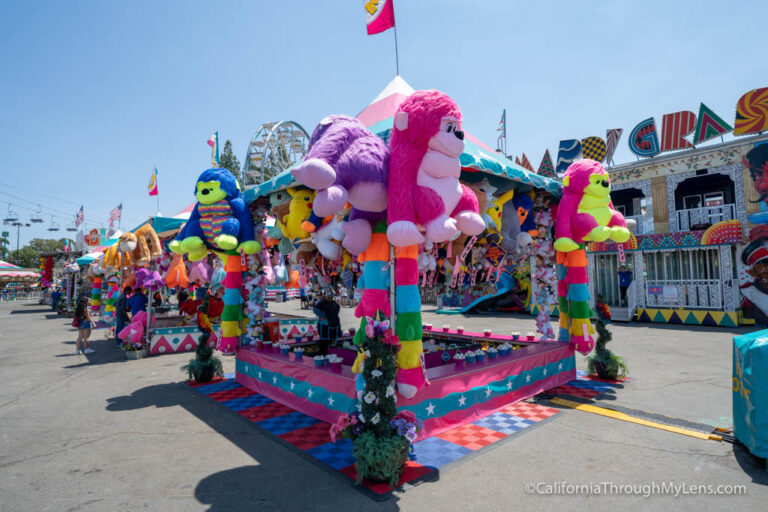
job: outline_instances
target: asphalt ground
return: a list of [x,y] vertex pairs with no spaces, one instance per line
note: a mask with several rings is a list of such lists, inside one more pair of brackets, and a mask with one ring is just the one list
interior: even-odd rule
[[[342,478],[311,463],[220,406],[184,385],[180,367],[191,355],[173,354],[126,362],[121,351],[98,330],[91,338],[95,354],[73,356],[76,333],[67,320],[38,304],[11,303],[0,307],[0,511],[112,511],[135,510],[181,511],[292,510],[552,510],[653,510],[667,508],[682,510],[764,509],[768,498],[768,476],[764,464],[737,445],[697,439],[570,409],[490,450],[437,474],[434,478],[384,502],[373,501]],[[724,427],[731,427],[731,339],[746,329],[659,326],[650,324],[612,324],[612,349],[626,359],[632,379],[603,398],[603,404]],[[536,330],[534,319],[521,316],[442,316],[425,307],[424,322],[503,332]],[[692,486],[744,486],[738,495],[692,495]],[[310,315],[294,301],[270,306],[271,310]],[[346,327],[358,324],[346,307],[341,316]],[[689,485],[675,497],[664,485]],[[234,371],[234,358],[224,357],[225,371]],[[585,369],[584,357],[577,355],[577,368]]]

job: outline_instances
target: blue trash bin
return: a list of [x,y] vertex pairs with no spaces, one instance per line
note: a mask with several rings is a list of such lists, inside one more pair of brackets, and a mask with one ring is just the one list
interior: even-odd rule
[[735,437],[748,448],[751,453],[759,457],[768,458],[768,329],[734,337],[733,364],[733,375],[732,380],[734,433]]

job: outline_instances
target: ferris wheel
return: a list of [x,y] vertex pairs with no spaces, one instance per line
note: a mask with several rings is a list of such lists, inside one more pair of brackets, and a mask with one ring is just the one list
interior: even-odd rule
[[280,121],[263,124],[254,134],[249,144],[244,166],[246,166],[245,175],[245,187],[249,188],[268,180],[286,170],[303,159],[308,150],[310,136],[302,126],[293,121]]

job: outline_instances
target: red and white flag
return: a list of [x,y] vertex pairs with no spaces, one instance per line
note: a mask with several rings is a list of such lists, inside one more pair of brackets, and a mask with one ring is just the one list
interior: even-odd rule
[[122,208],[122,203],[120,203],[117,207],[113,208],[110,212],[109,219],[108,219],[110,227],[111,229],[113,226],[115,221],[119,222],[121,218]]
[[364,7],[366,14],[367,35],[373,35],[383,32],[395,26],[395,21],[393,4],[393,0],[364,0]]
[[82,205],[76,215],[75,226],[78,227],[83,223],[84,219],[84,209]]

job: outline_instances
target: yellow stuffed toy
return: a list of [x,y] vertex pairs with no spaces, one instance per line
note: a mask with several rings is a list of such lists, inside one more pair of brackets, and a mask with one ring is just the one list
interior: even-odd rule
[[292,240],[300,240],[309,237],[309,233],[302,229],[302,223],[310,218],[312,211],[313,201],[317,192],[309,189],[304,189],[288,188],[287,191],[291,196],[291,200],[289,206],[289,213],[282,218],[277,220],[276,224],[287,239]]

